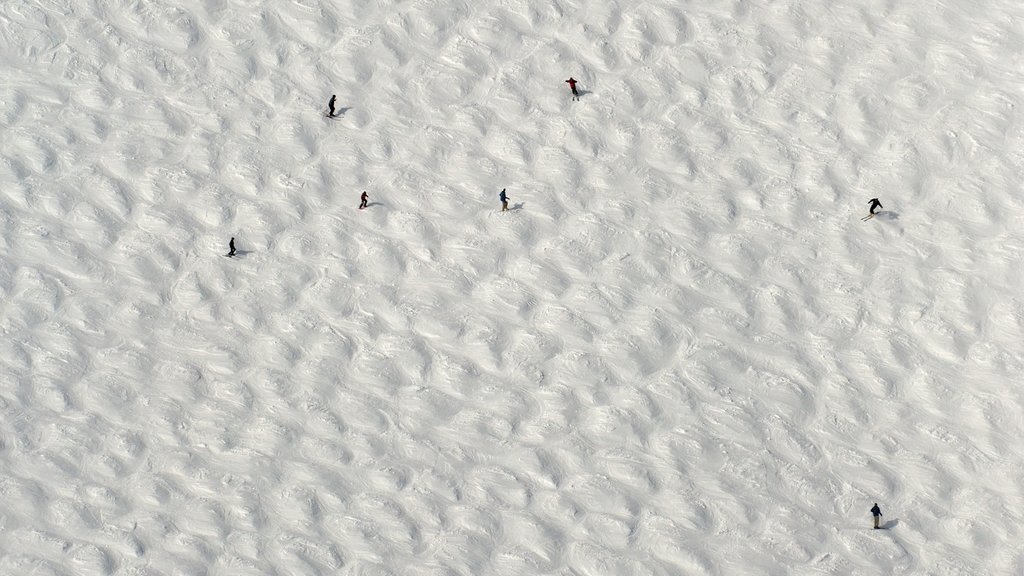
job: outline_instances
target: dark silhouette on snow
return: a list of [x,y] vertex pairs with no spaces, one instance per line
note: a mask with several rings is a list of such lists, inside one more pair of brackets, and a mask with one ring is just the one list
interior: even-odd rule
[[508,211],[508,198],[506,194],[506,189],[503,188],[499,195],[499,198],[502,204],[501,212]]
[[368,205],[368,196],[366,191],[363,191],[360,198],[361,198],[361,202],[359,206],[359,209],[363,209],[367,207]]
[[567,81],[564,81],[570,85],[570,88],[573,95],[573,100],[579,100],[579,94],[576,87],[577,82],[574,78],[570,77]]
[[876,209],[884,208],[878,199],[879,198],[874,198],[870,200],[869,212],[872,216],[876,213]]
[[332,96],[329,101],[328,106],[329,104],[329,114],[328,116],[332,118],[335,116],[335,109],[336,95],[332,95]]
[[232,237],[229,242],[229,253],[226,255],[229,257],[233,257],[236,253],[235,242],[234,244],[235,239],[236,238]]
[[881,516],[883,515],[877,503],[874,503],[873,507],[870,510],[873,516],[874,524],[874,529],[878,529],[880,528],[879,524]]

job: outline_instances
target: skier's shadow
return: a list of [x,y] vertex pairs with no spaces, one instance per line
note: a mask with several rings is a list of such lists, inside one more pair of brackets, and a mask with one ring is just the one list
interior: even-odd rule
[[235,257],[242,257],[249,254],[253,253],[253,251],[251,250],[236,250],[234,256]]
[[895,527],[899,524],[899,520],[898,519],[894,519],[886,522],[880,526],[880,529],[887,529],[887,530]]
[[525,202],[521,202],[514,205],[510,208],[510,211],[518,211],[523,209]]
[[577,90],[578,97],[581,98],[584,96],[592,93],[592,91],[582,89],[578,89],[580,90]]
[[875,218],[877,218],[889,221],[895,221],[899,219],[899,213],[891,211],[880,211],[875,214]]
[[335,112],[335,117],[344,116],[346,112],[352,109],[352,107],[344,107],[340,108],[337,108]]
[[379,202],[368,202],[365,208],[370,208],[376,206],[383,206],[383,203]]

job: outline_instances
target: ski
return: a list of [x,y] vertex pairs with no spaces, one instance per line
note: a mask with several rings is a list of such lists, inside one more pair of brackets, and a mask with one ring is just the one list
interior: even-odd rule
[[871,214],[867,216],[861,218],[862,221],[866,221],[873,218],[875,215],[876,214]]

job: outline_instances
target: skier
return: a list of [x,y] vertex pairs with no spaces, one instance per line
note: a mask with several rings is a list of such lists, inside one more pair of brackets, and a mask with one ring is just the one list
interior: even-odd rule
[[363,191],[360,198],[361,198],[361,202],[359,206],[359,209],[363,209],[367,207],[368,205],[368,196],[366,191]]
[[500,193],[499,198],[502,204],[502,208],[501,211],[503,212],[508,210],[508,199],[506,193],[506,189],[503,188]]
[[569,83],[573,96],[573,100],[579,101],[579,95],[576,86],[577,82],[574,78],[570,77],[569,79],[564,82]]
[[870,200],[869,212],[872,216],[876,213],[876,209],[883,208],[883,207],[877,197]]
[[229,252],[227,255],[228,257],[232,257],[236,254],[236,250],[234,242],[235,238],[233,237],[232,237],[229,242]]
[[331,99],[329,101],[329,114],[328,116],[332,118],[335,117],[335,109],[336,95],[332,95]]
[[874,503],[873,507],[870,510],[873,516],[874,524],[874,529],[878,529],[880,528],[879,524],[882,513],[877,503]]

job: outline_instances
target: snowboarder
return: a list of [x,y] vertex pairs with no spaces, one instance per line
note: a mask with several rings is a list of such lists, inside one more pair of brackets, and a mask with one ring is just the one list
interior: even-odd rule
[[363,209],[367,207],[368,205],[368,196],[366,191],[363,191],[360,198],[361,198],[361,202],[359,206],[359,209]]
[[570,77],[567,81],[564,81],[570,85],[570,88],[573,95],[573,100],[579,101],[579,95],[576,86],[577,82],[574,78]]
[[232,257],[236,254],[236,250],[234,242],[236,238],[232,237],[229,242],[229,252],[227,255],[228,257]]
[[499,198],[502,204],[502,207],[501,211],[503,212],[508,210],[508,198],[506,194],[506,189],[503,188],[499,195]]
[[869,208],[869,212],[872,216],[876,213],[876,209],[884,208],[883,207],[878,199],[879,198],[874,198],[869,201],[870,205]]
[[879,524],[882,513],[877,503],[874,503],[873,507],[870,510],[873,516],[874,524],[874,529],[878,529],[880,528]]
[[332,118],[335,117],[335,111],[336,95],[332,95],[329,101],[329,112],[328,116]]

